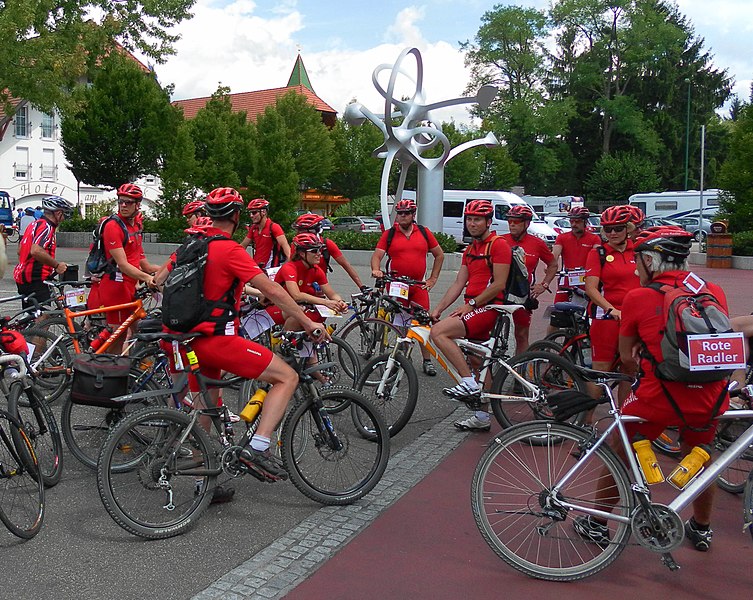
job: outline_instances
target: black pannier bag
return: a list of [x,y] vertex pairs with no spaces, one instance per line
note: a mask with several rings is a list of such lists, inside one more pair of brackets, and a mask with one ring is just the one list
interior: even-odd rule
[[73,375],[71,391],[71,403],[110,408],[121,406],[118,402],[113,402],[113,398],[127,394],[131,361],[129,357],[106,354],[82,354],[75,357],[73,361]]

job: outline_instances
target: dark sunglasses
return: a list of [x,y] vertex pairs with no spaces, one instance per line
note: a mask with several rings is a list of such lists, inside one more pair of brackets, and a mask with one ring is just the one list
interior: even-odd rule
[[141,201],[133,200],[119,199],[117,204],[126,205],[130,205],[139,204],[140,202]]
[[251,215],[255,215],[260,213],[260,210],[252,210],[248,212]]
[[411,215],[415,214],[415,211],[396,211],[396,214],[399,215]]
[[604,232],[608,233],[617,232],[622,232],[626,230],[626,225],[616,225],[614,226],[604,226],[603,228]]
[[321,254],[323,251],[321,247],[320,248],[310,249],[305,250],[310,253],[319,254]]
[[513,224],[521,224],[526,222],[526,220],[517,218],[510,218],[506,220],[508,220],[508,223]]

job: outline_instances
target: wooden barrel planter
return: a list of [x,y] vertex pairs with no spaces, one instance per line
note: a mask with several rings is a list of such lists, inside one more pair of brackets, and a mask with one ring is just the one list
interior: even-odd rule
[[732,235],[727,233],[710,233],[707,238],[707,255],[706,266],[710,268],[732,268]]

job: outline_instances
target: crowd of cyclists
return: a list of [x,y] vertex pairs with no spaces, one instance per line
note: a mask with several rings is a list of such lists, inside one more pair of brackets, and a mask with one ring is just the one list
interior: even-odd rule
[[[654,364],[637,351],[642,346],[659,357],[662,296],[646,286],[652,281],[678,285],[688,274],[692,235],[676,227],[643,228],[644,214],[634,206],[610,206],[601,215],[601,235],[588,230],[589,209],[574,206],[569,212],[571,230],[558,236],[552,248],[527,230],[535,215],[527,205],[512,206],[506,216],[510,232],[501,236],[491,230],[493,207],[488,200],[472,200],[465,205],[465,225],[472,240],[463,253],[460,269],[440,300],[431,307],[429,293],[441,277],[444,254],[434,234],[416,221],[417,203],[402,198],[395,205],[396,223],[382,234],[370,259],[371,276],[378,279],[388,273],[414,281],[400,297],[404,310],[392,323],[400,328],[409,325],[414,304],[431,313],[431,340],[462,377],[459,383],[443,390],[446,396],[477,408],[454,424],[460,431],[490,431],[489,409],[477,402],[487,381],[478,381],[456,339],[488,340],[499,314],[490,307],[507,302],[506,288],[515,249],[523,248],[530,287],[530,300],[513,314],[516,352],[524,352],[529,345],[530,325],[540,300],[583,303],[589,316],[592,369],[603,371],[623,370],[640,374],[640,384],[634,393],[623,383],[618,394],[624,410],[648,420],[632,432],[653,440],[668,426],[679,426],[684,446],[710,442],[714,433],[714,417],[730,403],[724,383],[692,384],[672,381],[671,393],[681,400],[681,415],[666,400],[654,372]],[[322,236],[322,215],[302,214],[294,221],[292,243],[269,215],[270,201],[256,198],[247,203],[234,188],[218,188],[184,207],[188,235],[210,237],[202,293],[210,308],[207,319],[190,330],[197,336],[192,343],[204,374],[218,380],[224,371],[270,385],[259,425],[239,460],[263,481],[277,481],[288,477],[280,461],[269,448],[298,383],[298,375],[269,348],[238,334],[241,296],[252,295],[261,303],[270,323],[292,330],[304,330],[317,343],[329,338],[323,325],[327,315],[347,313],[349,304],[327,279],[334,259],[361,291],[369,289],[335,242]],[[138,283],[157,289],[169,278],[177,260],[174,254],[164,265],[150,263],[142,245],[141,188],[128,182],[117,189],[117,212],[101,229],[108,270],[92,279],[88,307],[121,305],[133,300]],[[12,273],[19,293],[43,303],[52,293],[44,280],[64,273],[69,266],[56,258],[56,231],[61,222],[73,214],[74,207],[60,196],[44,197],[41,217],[29,224],[18,245],[18,263]],[[696,550],[709,550],[713,487],[694,503],[694,515],[684,526]],[[597,519],[586,517],[576,522],[579,534],[602,544],[604,527]],[[232,238],[240,226],[244,207],[251,216],[246,235],[239,244]],[[421,371],[430,378],[437,374],[431,356],[423,348]],[[215,488],[215,502],[232,500],[233,489]],[[108,324],[118,327],[128,316],[116,311],[107,315]],[[723,289],[708,283],[709,287],[727,307]],[[736,321],[741,331],[753,329],[749,318]],[[581,288],[585,299],[572,295],[571,287]],[[428,254],[433,260],[427,277]]]

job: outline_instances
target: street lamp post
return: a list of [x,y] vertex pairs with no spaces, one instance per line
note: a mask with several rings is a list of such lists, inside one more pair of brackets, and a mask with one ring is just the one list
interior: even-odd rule
[[691,93],[691,81],[689,77],[684,80],[688,84],[687,97],[686,131],[685,150],[685,161],[684,165],[685,169],[684,185],[684,189],[688,191],[688,180],[689,158],[689,145],[690,123]]

